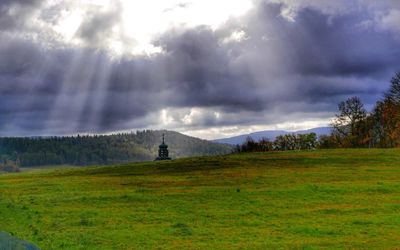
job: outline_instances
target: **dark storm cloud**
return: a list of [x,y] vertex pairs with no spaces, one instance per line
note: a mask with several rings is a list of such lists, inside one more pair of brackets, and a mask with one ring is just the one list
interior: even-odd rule
[[[359,8],[339,14],[310,6],[298,8],[294,17],[285,17],[283,12],[288,6],[284,4],[273,4],[260,1],[256,8],[240,19],[232,19],[216,30],[203,26],[187,29],[173,29],[159,36],[154,43],[163,49],[163,53],[151,56],[137,56],[118,59],[112,58],[96,46],[103,46],[111,29],[118,23],[119,9],[87,15],[76,35],[89,45],[85,48],[67,47],[48,47],[34,41],[0,33],[0,135],[64,134],[83,132],[101,132],[159,125],[160,120],[157,114],[162,109],[167,109],[174,126],[201,128],[213,126],[272,124],[291,121],[300,121],[304,118],[329,118],[335,112],[337,103],[347,97],[359,95],[370,107],[387,87],[391,75],[399,69],[400,41],[396,29],[389,29],[388,22],[384,28],[374,12],[357,1],[351,2]],[[0,3],[0,11],[11,17],[10,6],[15,6],[15,0]],[[0,17],[1,26],[14,28],[18,25]],[[40,2],[30,1],[30,7],[24,7],[26,14]],[[28,6],[27,1],[18,1],[18,5]],[[193,107],[200,108],[198,112],[188,112]],[[387,14],[394,9],[387,9]]]
[[164,59],[164,64],[167,69],[167,81],[171,84],[166,86],[176,92],[178,97],[174,101],[176,105],[185,106],[199,106],[203,107],[212,106],[229,106],[241,109],[260,109],[260,101],[257,95],[252,89],[253,81],[248,73],[241,74],[234,69],[231,64],[234,59],[229,55],[229,51],[225,47],[220,45],[219,37],[207,27],[198,27],[198,28],[180,33],[172,32],[159,40],[159,45],[161,45],[166,53]]

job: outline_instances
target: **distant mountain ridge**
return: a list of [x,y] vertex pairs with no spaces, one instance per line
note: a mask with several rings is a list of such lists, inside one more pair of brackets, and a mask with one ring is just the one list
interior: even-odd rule
[[301,134],[316,133],[318,137],[322,135],[330,134],[332,130],[332,127],[319,127],[311,129],[295,131],[277,130],[268,130],[251,133],[227,138],[224,138],[213,140],[213,142],[221,143],[225,144],[234,145],[241,144],[245,142],[247,137],[250,137],[256,141],[260,140],[263,138],[267,138],[272,141],[275,140],[276,137],[280,135],[291,134]]

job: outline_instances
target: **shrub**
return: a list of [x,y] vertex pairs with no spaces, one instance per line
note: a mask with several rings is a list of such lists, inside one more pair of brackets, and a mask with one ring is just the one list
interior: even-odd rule
[[19,166],[18,166],[17,162],[12,161],[8,160],[4,160],[6,161],[0,164],[0,171],[9,172],[20,172]]

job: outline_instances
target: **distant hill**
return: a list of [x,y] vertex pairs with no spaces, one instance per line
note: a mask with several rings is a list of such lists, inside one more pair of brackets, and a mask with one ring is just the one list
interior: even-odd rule
[[228,138],[224,138],[213,140],[215,142],[233,145],[241,144],[245,142],[246,138],[250,136],[252,138],[257,141],[262,139],[263,138],[267,138],[270,140],[275,140],[276,137],[280,135],[291,134],[299,134],[316,133],[318,137],[319,136],[321,135],[330,134],[332,129],[331,127],[317,127],[319,128],[315,128],[306,130],[295,131],[293,132],[282,130],[269,130],[256,132],[248,134],[241,135]]
[[67,137],[0,138],[0,162],[6,159],[14,160],[18,160],[21,166],[64,165],[87,165],[106,164],[152,160],[158,155],[158,147],[161,142],[162,134],[165,133],[165,140],[169,147],[170,156],[174,159],[183,157],[226,154],[232,152],[232,146],[217,143],[188,136],[172,131],[159,131],[148,130],[125,134],[84,136]]

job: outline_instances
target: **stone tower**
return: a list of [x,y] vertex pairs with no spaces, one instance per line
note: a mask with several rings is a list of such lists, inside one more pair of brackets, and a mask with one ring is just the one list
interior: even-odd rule
[[162,144],[159,145],[158,156],[155,160],[171,160],[170,156],[169,158],[168,146],[169,145],[165,144],[165,137],[163,133],[162,140]]

